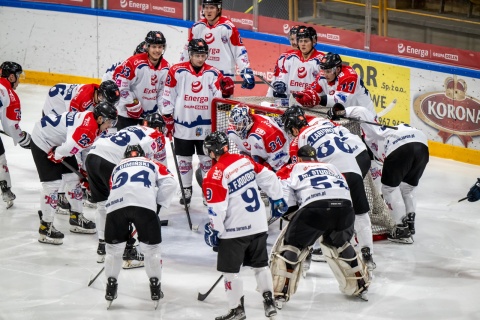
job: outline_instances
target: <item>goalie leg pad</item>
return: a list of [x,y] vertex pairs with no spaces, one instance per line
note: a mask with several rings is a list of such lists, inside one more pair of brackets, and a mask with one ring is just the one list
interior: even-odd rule
[[[370,284],[370,278],[366,266],[360,258],[349,242],[347,242],[340,248],[336,248],[326,244],[321,241],[320,246],[329,266],[338,282],[340,291],[345,294],[355,296],[361,296],[367,289]],[[351,253],[352,257],[342,257],[342,252],[348,249]],[[357,265],[354,267],[351,265]]]
[[296,292],[303,269],[303,264],[310,251],[310,247],[301,250],[293,246],[284,244],[284,238],[288,227],[282,230],[273,247],[270,259],[270,265],[273,281],[273,286],[275,299],[279,300],[288,301],[292,295]]

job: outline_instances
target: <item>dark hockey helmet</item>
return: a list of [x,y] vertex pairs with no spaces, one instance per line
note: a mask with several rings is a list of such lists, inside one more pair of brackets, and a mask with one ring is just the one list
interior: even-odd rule
[[282,116],[282,121],[284,126],[284,130],[289,133],[292,133],[292,128],[296,128],[298,130],[308,125],[308,123],[305,117],[305,113],[301,107],[297,105],[294,105],[290,107],[286,109],[286,110]]
[[157,129],[157,127],[160,132],[163,132],[165,128],[166,125],[164,120],[162,116],[161,115],[157,113],[147,115],[144,119],[144,123],[143,121],[144,126],[151,127],[149,128]]
[[320,66],[322,70],[331,69],[335,67],[341,67],[342,65],[342,61],[340,57],[341,56],[335,53],[329,52],[321,59]]
[[228,151],[229,147],[229,140],[225,132],[220,131],[216,131],[211,133],[207,136],[206,137],[203,144],[203,148],[205,155],[209,155],[210,151],[214,153],[217,156],[222,155]]
[[23,73],[23,70],[20,64],[10,61],[5,61],[0,65],[1,73],[1,77],[4,78],[8,78],[11,74],[15,74],[16,78],[14,82],[10,82],[13,89],[14,84],[20,77]]
[[193,54],[194,53],[204,53],[208,55],[209,49],[207,44],[205,40],[200,38],[196,39],[192,39],[188,44],[188,51],[189,55]]
[[222,9],[222,0],[203,0],[202,3],[202,7],[204,7],[206,5],[214,5],[218,7],[218,9]]
[[303,145],[297,152],[297,156],[303,159],[304,160],[316,161],[317,160],[316,151],[312,146],[308,145]]
[[145,53],[146,51],[146,42],[144,41],[142,41],[136,48],[133,54],[134,55],[142,53]]
[[300,26],[298,25],[293,26],[291,27],[289,32],[289,36],[296,35]]
[[317,42],[317,33],[315,29],[313,27],[299,26],[296,33],[297,41],[302,38],[307,38],[311,40],[314,46]]
[[110,104],[115,105],[119,102],[120,98],[120,91],[118,86],[114,81],[110,80],[105,80],[107,81],[102,82],[99,87],[98,89],[98,93],[102,95],[104,101]]
[[102,116],[104,121],[110,120],[112,122],[112,126],[115,126],[118,118],[118,113],[116,107],[108,102],[102,101],[94,107],[93,112],[96,120],[100,116]]
[[145,42],[147,46],[153,44],[158,44],[166,46],[166,40],[162,32],[158,31],[149,31],[145,39]]
[[140,145],[136,144],[137,145],[128,145],[126,149],[124,154],[124,158],[141,157],[145,157],[145,153],[143,149],[142,149]]

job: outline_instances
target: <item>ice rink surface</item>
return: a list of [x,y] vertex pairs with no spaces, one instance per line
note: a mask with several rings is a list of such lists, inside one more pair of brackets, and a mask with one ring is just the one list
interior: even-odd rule
[[[96,263],[97,235],[82,235],[69,232],[68,216],[56,215],[55,227],[66,234],[63,245],[57,246],[38,243],[40,184],[30,151],[14,145],[11,138],[2,136],[13,184],[12,191],[18,196],[13,207],[7,210],[0,200],[0,319],[165,319],[212,319],[227,312],[227,303],[222,282],[218,285],[204,302],[197,301],[198,292],[206,292],[220,275],[216,270],[216,255],[203,241],[203,226],[208,220],[206,210],[202,203],[200,188],[194,183],[193,201],[190,210],[193,223],[200,225],[200,231],[190,231],[183,207],[176,198],[169,209],[160,211],[161,219],[169,219],[169,226],[162,228],[162,250],[163,266],[162,287],[165,297],[155,311],[150,296],[148,279],[143,268],[120,271],[118,297],[106,311],[105,290],[105,279],[103,274],[88,288],[88,279],[104,266]],[[436,319],[480,319],[480,203],[459,202],[480,175],[480,167],[432,157],[417,190],[417,213],[415,242],[410,245],[394,244],[387,241],[374,242],[376,269],[367,302],[340,294],[335,278],[326,263],[313,262],[306,278],[301,280],[297,293],[276,316],[276,320],[299,319]],[[22,104],[22,129],[31,132],[34,123],[40,119],[42,107],[49,87],[21,84],[17,90]],[[246,319],[265,319],[261,295],[257,292],[253,272],[245,267],[241,273],[244,283]],[[273,244],[279,232],[278,222],[270,226],[269,247]],[[170,148],[167,143],[170,170],[176,172]],[[85,208],[84,212],[87,218],[94,219],[94,209]]]

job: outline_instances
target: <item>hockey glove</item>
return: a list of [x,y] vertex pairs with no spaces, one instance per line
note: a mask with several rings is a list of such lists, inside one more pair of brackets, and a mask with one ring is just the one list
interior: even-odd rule
[[272,83],[273,89],[273,96],[277,98],[287,98],[287,96],[285,93],[287,89],[286,85],[284,82],[280,81],[276,81]]
[[55,156],[55,153],[56,147],[54,147],[48,152],[47,157],[48,159],[53,162],[57,164],[62,162],[64,159],[64,157],[62,157],[59,159],[58,160]]
[[30,134],[24,131],[22,131],[21,136],[22,136],[19,142],[18,143],[22,148],[27,149],[31,149],[30,145],[31,139],[31,138]]
[[272,216],[275,217],[281,217],[283,214],[287,212],[288,208],[288,206],[286,202],[283,198],[281,198],[277,200],[271,200]]
[[173,137],[174,131],[174,120],[171,114],[167,114],[162,116],[164,120],[166,127],[166,134],[167,138],[171,139]]
[[212,229],[212,228],[210,223],[206,223],[205,226],[205,232],[204,237],[206,244],[210,246],[211,247],[218,247],[219,243],[218,238],[218,231]]
[[242,76],[243,82],[241,87],[244,89],[253,89],[255,86],[255,80],[253,70],[249,68],[244,68],[240,73],[241,78]]
[[139,119],[141,116],[143,112],[143,109],[141,103],[136,99],[134,99],[133,103],[127,104],[125,105],[128,117],[135,119]]
[[342,104],[338,103],[337,102],[334,106],[327,111],[327,118],[334,121],[344,117],[346,113],[345,108]]
[[474,202],[480,200],[480,178],[478,178],[477,181],[471,188],[467,195],[467,198],[469,202]]
[[220,82],[220,85],[223,99],[224,98],[228,98],[233,95],[234,91],[234,83],[232,79],[228,77],[224,77]]
[[81,168],[80,167],[79,171],[82,175],[84,178],[80,180],[80,182],[82,189],[86,189],[86,190],[90,191],[90,189],[89,185],[87,172]]
[[295,98],[298,103],[303,106],[306,107],[310,108],[319,105],[325,106],[327,101],[327,100],[326,96],[322,96],[322,98],[319,97],[316,91],[311,89],[307,89],[307,90],[302,91],[295,94]]

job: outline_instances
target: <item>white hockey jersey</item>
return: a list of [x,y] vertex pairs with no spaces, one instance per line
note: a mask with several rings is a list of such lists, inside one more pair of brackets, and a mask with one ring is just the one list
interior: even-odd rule
[[22,139],[23,135],[19,123],[21,120],[21,105],[20,100],[18,96],[11,86],[10,82],[5,78],[0,78],[0,118],[3,129],[13,140],[15,145]]
[[342,103],[345,107],[356,106],[362,106],[368,109],[374,116],[376,113],[374,104],[372,100],[368,89],[364,85],[363,81],[353,68],[346,65],[342,65],[342,69],[334,81],[328,82],[324,76],[324,71],[322,70],[310,87],[318,93],[327,96],[327,104],[326,106],[331,108],[336,103]]
[[142,207],[156,212],[158,204],[165,208],[169,208],[171,201],[175,195],[177,187],[177,183],[174,177],[165,166],[153,160],[150,160],[144,157],[135,157],[133,158],[127,158],[121,161],[113,170],[110,180],[110,193],[106,204],[107,214],[119,209],[131,206]]
[[290,158],[289,153],[289,139],[286,133],[280,128],[276,122],[267,116],[252,114],[251,116],[253,124],[245,140],[242,140],[233,130],[229,131],[229,137],[235,134],[236,138],[231,139],[236,143],[239,150],[243,151],[250,155],[255,161],[265,165],[265,161],[270,168],[276,171],[286,164],[287,164]]
[[314,49],[308,59],[304,59],[300,50],[296,50],[286,54],[278,76],[277,76],[275,81],[280,81],[286,84],[287,89],[286,93],[287,95],[305,90],[309,87],[311,83],[315,81],[320,72],[320,62],[324,54]]
[[142,53],[130,57],[114,70],[113,78],[120,90],[120,100],[117,108],[119,116],[128,117],[125,105],[130,104],[136,99],[140,102],[144,112],[141,117],[143,118],[152,113],[158,112],[158,109],[161,104],[161,100],[166,78],[170,65],[163,57],[158,66],[152,65],[148,57],[148,53]]
[[322,125],[308,126],[301,129],[299,134],[292,142],[290,146],[290,155],[292,159],[292,163],[297,163],[297,155],[298,149],[305,145],[309,145],[313,147],[317,150],[317,157],[319,161],[334,164],[342,173],[353,172],[362,175],[362,173],[355,158],[357,154],[367,149],[360,141],[360,145],[356,139],[350,140],[350,136],[344,135],[340,135],[335,128],[327,124],[328,125]]
[[209,216],[213,229],[219,232],[218,236],[222,239],[235,238],[264,232],[268,229],[265,206],[260,196],[259,186],[273,201],[282,198],[282,187],[274,173],[263,166],[255,162],[251,158],[236,154],[231,154],[227,152],[219,158],[218,162],[209,170],[202,184],[203,193],[208,205]]
[[297,205],[301,208],[314,201],[332,199],[345,199],[351,201],[350,190],[346,181],[342,174],[333,164],[316,162],[305,161],[299,163],[287,165],[276,173],[282,184],[283,190],[283,196],[289,206],[293,206]]
[[[205,18],[198,21],[189,29],[188,40],[203,38],[209,46],[209,54],[207,63],[221,71],[224,75],[234,78],[236,65],[240,71],[246,68],[250,67],[247,51],[243,43],[238,30],[230,20],[222,16],[215,25],[210,26]],[[188,46],[188,42],[181,55],[180,61],[185,62],[189,61]]]
[[93,144],[90,149],[90,154],[94,154],[114,164],[118,164],[124,157],[124,153],[128,145],[140,145],[144,151],[147,158],[156,160],[165,166],[167,166],[167,162],[165,144],[165,138],[163,134],[153,128],[141,126],[130,126],[112,134],[101,135]]
[[95,91],[99,88],[99,84],[73,84],[59,83],[50,88],[49,92],[44,104],[43,109],[44,115],[54,114],[59,115],[67,111],[78,112],[88,111],[92,110],[95,105],[94,98]]
[[[272,85],[276,80],[280,73],[283,66],[284,60],[286,56],[293,52],[297,50],[298,49],[291,49],[281,54],[277,60],[275,65],[274,70],[271,81]],[[266,97],[273,97],[273,90],[271,86],[268,86]]]
[[120,61],[113,64],[108,68],[107,69],[102,77],[102,82],[109,80],[111,80],[115,81],[115,79],[113,77],[115,70],[118,66],[122,64],[122,61]]
[[[418,142],[428,146],[428,140],[425,134],[419,130],[406,124],[401,124],[397,126],[398,130],[362,123],[361,126],[365,142],[376,158],[383,162],[387,156],[401,146],[413,142]],[[366,108],[360,107],[353,107],[351,114],[353,117],[357,117],[363,120],[371,122],[375,122],[375,118]]]
[[60,115],[51,114],[44,117],[38,122],[35,125],[31,135],[33,142],[42,150],[47,154],[53,147],[57,147],[55,151],[55,158],[58,159],[71,156],[91,146],[100,133],[99,128],[94,116],[93,112],[89,111],[83,112],[65,112]]
[[220,82],[223,77],[219,70],[206,64],[202,68],[197,74],[189,62],[183,62],[175,65],[171,67],[168,73],[163,94],[163,103],[161,111],[162,114],[173,114],[175,123],[174,128],[174,137],[187,140],[204,140],[207,135],[211,132],[211,106],[213,98],[217,97],[221,97]]

